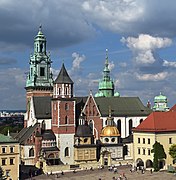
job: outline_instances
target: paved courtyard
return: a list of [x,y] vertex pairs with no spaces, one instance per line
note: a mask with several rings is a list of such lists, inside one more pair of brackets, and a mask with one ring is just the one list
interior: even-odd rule
[[[75,173],[73,172],[65,173],[62,176],[60,172],[57,176],[55,175],[42,175],[35,177],[31,178],[34,180],[46,180],[44,179],[53,180],[61,179],[66,180],[105,180],[113,180],[113,177],[117,178],[118,177],[124,173],[126,177],[127,180],[176,180],[176,176],[173,175],[175,174],[169,173],[165,172],[167,171],[157,172],[153,172],[152,175],[150,171],[145,171],[144,175],[143,173],[142,175],[141,171],[135,172],[130,172],[130,168],[118,167],[118,173],[114,173],[114,172],[107,170],[109,169],[96,170],[90,171],[92,170],[82,171],[78,171]],[[122,178],[121,180],[122,180],[126,178]]]

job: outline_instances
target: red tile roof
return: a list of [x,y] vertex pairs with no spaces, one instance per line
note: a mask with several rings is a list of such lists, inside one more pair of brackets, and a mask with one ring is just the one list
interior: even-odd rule
[[137,131],[144,132],[163,132],[176,131],[176,111],[170,111],[166,112],[153,112],[139,125],[135,128],[132,130],[135,132],[139,132]]

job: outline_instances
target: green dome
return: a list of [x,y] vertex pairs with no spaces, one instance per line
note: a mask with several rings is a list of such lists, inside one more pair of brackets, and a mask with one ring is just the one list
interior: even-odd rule
[[167,101],[167,97],[161,94],[161,93],[160,91],[160,95],[156,96],[155,95],[154,102],[164,102],[162,101],[166,102]]
[[114,96],[119,97],[120,97],[120,93],[119,92],[115,92]]

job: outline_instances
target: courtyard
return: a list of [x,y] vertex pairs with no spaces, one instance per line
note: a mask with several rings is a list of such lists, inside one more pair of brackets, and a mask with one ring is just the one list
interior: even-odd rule
[[[107,168],[99,170],[98,169],[92,170],[75,171],[67,172],[63,172],[63,174],[59,173],[58,174],[46,175],[42,175],[31,178],[34,180],[54,180],[58,179],[69,180],[113,180],[113,177],[117,178],[116,179],[121,176],[122,177],[121,180],[125,179],[125,178],[126,177],[127,180],[176,180],[176,176],[172,173],[169,173],[165,171],[156,172],[152,172],[151,174],[150,170],[146,170],[143,174],[142,171],[137,170],[139,171],[132,172],[130,171],[130,167],[126,167],[122,166],[117,168],[117,172],[114,173],[114,171],[109,171]],[[123,178],[123,174],[125,176]]]

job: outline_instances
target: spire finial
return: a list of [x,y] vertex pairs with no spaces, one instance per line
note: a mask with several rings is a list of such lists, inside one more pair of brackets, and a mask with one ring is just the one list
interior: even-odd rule
[[39,31],[42,31],[42,24],[40,24],[39,29]]
[[109,116],[111,119],[111,106],[109,106]]
[[106,60],[108,60],[108,49],[106,49]]

